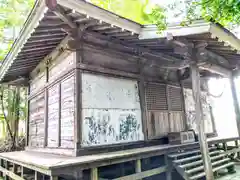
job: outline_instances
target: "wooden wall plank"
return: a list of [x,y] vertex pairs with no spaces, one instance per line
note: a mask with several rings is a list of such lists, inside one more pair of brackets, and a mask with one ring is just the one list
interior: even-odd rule
[[29,120],[29,144],[30,146],[39,147],[43,147],[44,145],[44,110],[45,98],[44,93],[42,93],[30,100],[30,104],[29,109],[30,113]]
[[59,135],[58,129],[59,125],[59,113],[60,111],[59,106],[60,102],[59,95],[60,94],[59,87],[61,85],[57,84],[55,85],[49,89],[48,90],[48,143],[48,147],[58,147],[59,143],[58,137]]
[[74,140],[74,123],[75,103],[75,76],[70,76],[61,82],[61,147],[66,148],[73,148],[74,146],[73,142]]

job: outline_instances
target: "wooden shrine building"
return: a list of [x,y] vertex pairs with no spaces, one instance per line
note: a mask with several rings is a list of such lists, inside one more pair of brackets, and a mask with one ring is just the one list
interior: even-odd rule
[[[141,179],[145,178],[173,180],[186,179],[191,180],[200,179],[206,176],[208,180],[213,179],[213,172],[228,168],[229,172],[234,172],[234,161],[228,156],[239,151],[238,144],[239,137],[228,139],[221,139],[207,140],[207,137],[217,137],[214,118],[211,108],[207,102],[207,80],[211,77],[225,77],[230,79],[235,108],[237,125],[240,133],[240,114],[234,82],[234,77],[239,73],[240,57],[240,40],[223,27],[210,22],[198,21],[186,27],[172,25],[159,34],[155,25],[143,26],[81,0],[38,0],[17,39],[5,59],[0,69],[0,82],[29,87],[26,147],[25,151],[5,153],[0,153],[0,175],[6,179],[10,178],[18,180],[29,179],[89,179],[93,180],[102,179]],[[188,143],[170,144],[169,134],[174,135],[178,134]],[[198,143],[189,141],[192,137],[184,132],[193,131],[197,134]],[[230,141],[235,142],[235,146],[227,146]]]

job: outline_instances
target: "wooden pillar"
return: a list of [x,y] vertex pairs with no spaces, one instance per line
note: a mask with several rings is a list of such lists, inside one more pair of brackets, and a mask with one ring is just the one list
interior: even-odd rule
[[91,174],[91,179],[89,180],[98,180],[98,168],[92,168],[90,172]]
[[201,94],[200,85],[200,77],[199,70],[196,64],[192,64],[191,67],[191,71],[192,87],[193,95],[195,103],[196,119],[198,134],[198,136],[202,158],[204,163],[204,167],[206,175],[206,180],[212,180],[214,179],[213,175],[211,162],[209,154],[208,145],[204,128],[204,124],[202,108],[201,103],[200,92]]
[[142,76],[141,75],[141,80],[140,78],[138,85],[139,91],[140,103],[141,107],[141,111],[142,115],[141,113],[142,121],[142,127],[144,135],[144,139],[146,140],[148,139],[147,126],[147,113],[146,102],[145,87],[144,80]]
[[240,136],[240,112],[238,100],[236,87],[234,81],[234,77],[232,74],[230,77],[230,85],[232,93],[233,103],[235,112],[236,120],[238,131],[238,136]]
[[79,64],[83,62],[83,50],[81,47],[80,49],[76,51],[76,61],[75,78],[75,93],[76,91],[75,98],[75,103],[76,101],[75,110],[75,115],[74,132],[75,146],[76,156],[79,146],[81,145],[82,137],[82,74],[81,70],[77,68]]
[[29,102],[28,98],[30,94],[30,85],[28,85],[27,96],[27,116],[25,125],[26,133],[25,142],[25,146],[29,146],[29,128],[30,114],[30,108],[29,110],[30,104],[30,100]]
[[[44,100],[45,98],[44,107],[44,147],[46,147],[48,143],[47,141],[48,139],[48,88],[45,87],[44,94]],[[45,69],[46,77],[46,84],[48,83],[49,79],[49,74],[48,63],[46,63],[46,71]]]
[[165,159],[165,164],[167,167],[166,176],[166,180],[172,180],[172,168],[173,170],[172,165],[169,161],[168,156],[166,153],[164,157]]

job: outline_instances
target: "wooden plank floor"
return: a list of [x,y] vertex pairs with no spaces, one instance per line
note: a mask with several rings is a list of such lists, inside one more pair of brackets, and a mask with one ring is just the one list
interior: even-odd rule
[[[160,145],[141,148],[138,148],[120,151],[90,155],[81,156],[77,157],[73,157],[60,155],[56,155],[45,153],[28,151],[12,152],[4,153],[0,153],[0,158],[3,159],[10,161],[14,161],[16,163],[21,163],[30,165],[45,169],[54,169],[59,168],[66,167],[70,165],[74,166],[75,165],[82,165],[82,166],[95,162],[97,162],[121,158],[122,159],[144,154],[159,152],[163,154],[172,150],[175,150],[179,148],[190,147],[198,144],[196,143],[191,143],[193,144],[177,145]],[[216,141],[220,141],[215,139],[213,142]]]

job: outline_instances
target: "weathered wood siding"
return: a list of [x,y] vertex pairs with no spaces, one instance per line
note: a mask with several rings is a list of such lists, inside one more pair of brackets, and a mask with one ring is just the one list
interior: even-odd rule
[[156,138],[160,137],[165,136],[170,132],[178,132],[184,130],[183,109],[183,103],[181,97],[181,91],[179,87],[172,86],[164,84],[154,83],[146,83],[146,92],[147,114],[147,120],[148,138],[153,139],[151,138]]
[[56,80],[58,78],[70,71],[70,70],[74,68],[73,66],[75,63],[75,56],[76,56],[75,52],[65,52],[54,61],[49,68],[49,78],[48,82],[52,82]]
[[140,103],[138,91],[138,86],[137,81],[130,80],[124,79],[114,78],[84,73],[82,76],[82,117],[83,121],[82,130],[82,145],[86,147],[87,146],[91,146],[111,144],[139,141],[144,139],[142,129],[142,125]]
[[[55,60],[51,64],[48,69],[48,80],[46,74],[46,68],[42,65],[38,67],[41,68],[41,73],[36,74],[37,70],[32,73],[32,79],[30,82],[30,96],[29,135],[29,146],[38,147],[42,147],[46,146],[52,148],[58,148],[60,147],[70,149],[74,147],[73,141],[74,133],[74,112],[75,104],[74,100],[75,92],[75,76],[73,70],[75,67],[76,58],[75,56],[75,52],[65,51]],[[48,96],[46,110],[44,106],[46,101],[44,91],[47,91]],[[46,133],[46,143],[44,142],[45,130],[47,126]],[[47,118],[46,122],[44,117],[48,117]],[[44,121],[47,125],[45,127]]]
[[43,89],[46,83],[46,73],[45,71],[40,73],[30,81],[30,93],[31,95],[37,92],[38,92],[38,91]]
[[61,147],[66,148],[73,148],[74,146],[73,141],[74,143],[74,120],[75,100],[75,76],[70,76],[62,81],[61,84]]
[[[189,128],[192,129],[194,129],[197,133],[197,127],[195,115],[195,106],[192,91],[191,89],[184,89],[185,104],[186,110],[187,123]],[[203,111],[203,117],[205,128],[205,132],[208,133],[213,133],[214,130],[213,129],[212,121],[211,117],[209,104],[208,97],[206,92],[201,92],[201,100]]]
[[30,114],[29,119],[29,145],[35,147],[43,147],[44,145],[44,99],[44,93],[42,93],[30,100],[29,107]]

